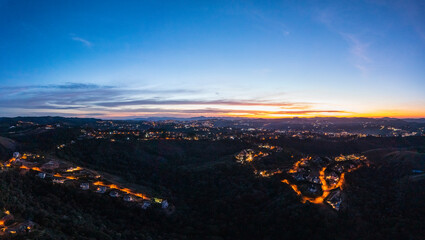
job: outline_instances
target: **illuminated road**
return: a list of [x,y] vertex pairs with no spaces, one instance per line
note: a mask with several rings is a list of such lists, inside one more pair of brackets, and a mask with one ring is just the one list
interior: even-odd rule
[[[298,185],[289,181],[288,179],[284,179],[280,182],[282,182],[289,185],[298,196],[300,196],[302,204],[308,201],[315,204],[322,204],[332,191],[338,189],[342,189],[345,182],[345,176],[346,172],[351,172],[361,167],[363,165],[358,163],[358,165],[345,170],[345,172],[341,173],[337,179],[338,179],[336,183],[329,184],[327,180],[330,177],[326,175],[327,170],[330,165],[331,164],[327,164],[327,166],[321,168],[319,172],[319,177],[322,194],[318,196],[313,197],[303,194]],[[306,157],[308,158],[303,158],[296,162],[293,166],[288,172],[290,174],[296,174],[302,172],[302,166],[311,161],[311,157]],[[346,156],[348,160],[367,160],[363,156],[357,157],[353,155]],[[335,162],[342,162],[346,159],[341,156],[337,157]],[[365,161],[366,165],[369,164]]]

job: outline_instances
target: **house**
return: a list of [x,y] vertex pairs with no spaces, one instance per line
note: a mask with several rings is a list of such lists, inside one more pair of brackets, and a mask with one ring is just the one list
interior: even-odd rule
[[55,161],[50,161],[46,163],[41,166],[42,169],[45,170],[53,170],[59,168],[59,163]]
[[65,179],[58,178],[54,178],[52,181],[54,182],[52,183],[56,183],[63,184],[65,180]]
[[42,178],[40,179],[44,179],[46,177],[46,173],[42,172],[38,172],[40,173],[37,173],[37,177]]
[[99,186],[101,187],[98,187],[96,191],[97,193],[101,193],[102,194],[106,192],[107,188],[108,187],[103,186]]
[[145,210],[151,206],[151,202],[149,201],[144,201],[141,207],[143,208],[141,209],[145,209]]
[[17,223],[17,222],[7,227],[6,232],[10,234],[22,233],[26,233],[31,232],[35,225],[35,223],[31,221],[26,221],[22,223]]
[[329,205],[337,211],[339,211],[341,206],[342,200],[342,195],[340,190],[335,190],[337,191],[333,191],[328,197],[326,201]]
[[339,179],[339,175],[335,172],[333,171],[328,175],[327,174],[326,179],[331,182],[329,183],[332,185],[338,183]]
[[304,174],[297,173],[296,174],[295,173],[293,177],[298,181],[302,181],[305,180],[305,179],[303,175]]
[[315,194],[313,193],[317,193],[318,189],[317,190],[316,186],[313,185],[309,187],[308,190],[309,192]]
[[81,183],[80,186],[81,189],[84,190],[89,190],[90,186],[89,183]]
[[112,197],[119,197],[119,193],[116,191],[112,191],[108,194]]
[[168,208],[169,205],[167,200],[163,200],[165,201],[162,201],[161,206],[163,209]]
[[19,152],[14,152],[13,154],[13,158],[17,159],[18,158],[21,156]]
[[125,195],[123,199],[125,201],[130,202],[134,200],[132,196],[130,195]]
[[317,184],[320,183],[320,179],[316,176],[312,176],[311,174],[309,175],[305,178],[309,181]]

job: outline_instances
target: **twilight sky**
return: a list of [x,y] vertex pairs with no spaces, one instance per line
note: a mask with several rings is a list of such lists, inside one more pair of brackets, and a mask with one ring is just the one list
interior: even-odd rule
[[118,1],[0,0],[0,116],[35,116],[44,115],[110,118],[125,118],[159,116],[190,117],[194,116],[303,117],[322,116],[425,117],[425,1],[402,0],[334,1],[231,1],[158,1]]

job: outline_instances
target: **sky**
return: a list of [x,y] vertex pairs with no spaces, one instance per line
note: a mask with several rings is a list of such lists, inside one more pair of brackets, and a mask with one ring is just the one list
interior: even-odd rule
[[162,116],[177,117],[238,117],[271,118],[331,116],[342,117],[391,117],[410,118],[425,117],[425,1],[404,0],[330,1],[251,1],[247,0],[207,1],[126,1],[0,0],[0,117],[37,116],[93,117],[107,119],[119,119]]

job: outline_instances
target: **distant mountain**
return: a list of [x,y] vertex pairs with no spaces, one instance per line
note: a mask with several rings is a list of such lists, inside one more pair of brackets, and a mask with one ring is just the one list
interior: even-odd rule
[[421,123],[425,123],[425,118],[421,118],[413,119],[415,118],[411,118],[407,119],[402,119],[405,121],[410,122]]

